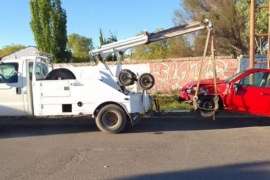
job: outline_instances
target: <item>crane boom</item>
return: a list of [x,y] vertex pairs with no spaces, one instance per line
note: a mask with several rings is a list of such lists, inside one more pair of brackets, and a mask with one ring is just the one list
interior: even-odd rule
[[93,50],[90,52],[91,56],[95,56],[99,55],[100,57],[105,58],[112,53],[119,52],[123,52],[128,49],[131,48],[142,45],[147,44],[158,41],[177,36],[197,31],[205,29],[210,29],[214,28],[212,22],[207,19],[206,19],[202,21],[204,22],[194,22],[189,24],[178,26],[163,30],[158,32],[152,33],[145,32],[144,34],[130,38],[123,40],[104,45],[97,49]]
[[213,28],[213,27],[212,23],[208,20],[207,19],[202,22],[195,22],[188,24],[174,27],[167,29],[154,33],[149,34],[148,39],[148,43],[150,43],[162,40],[173,37],[189,33],[201,30],[208,28]]

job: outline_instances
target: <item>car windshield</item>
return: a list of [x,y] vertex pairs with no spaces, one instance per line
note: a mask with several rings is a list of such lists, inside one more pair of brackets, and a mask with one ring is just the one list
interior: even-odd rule
[[231,81],[241,75],[247,71],[248,70],[244,70],[240,72],[224,80],[225,83],[227,83]]

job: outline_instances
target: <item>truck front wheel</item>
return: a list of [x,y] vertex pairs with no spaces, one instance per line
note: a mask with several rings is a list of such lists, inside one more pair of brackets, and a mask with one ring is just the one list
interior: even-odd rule
[[121,132],[124,128],[126,126],[127,118],[126,114],[123,109],[116,105],[112,104],[108,105],[107,105],[101,108],[96,117],[95,121],[98,128],[102,131],[108,133],[115,134]]

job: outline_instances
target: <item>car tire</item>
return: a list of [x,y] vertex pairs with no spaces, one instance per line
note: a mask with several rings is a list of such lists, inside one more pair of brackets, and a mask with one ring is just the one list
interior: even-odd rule
[[202,117],[210,117],[214,115],[216,111],[215,108],[215,106],[214,97],[210,96],[203,96],[199,98],[198,103],[199,106],[197,110]]

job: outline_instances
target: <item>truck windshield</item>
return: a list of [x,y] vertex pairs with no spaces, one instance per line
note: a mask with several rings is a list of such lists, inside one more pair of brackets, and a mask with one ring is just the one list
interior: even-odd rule
[[0,66],[0,83],[17,83],[18,81],[18,63],[1,63]]

